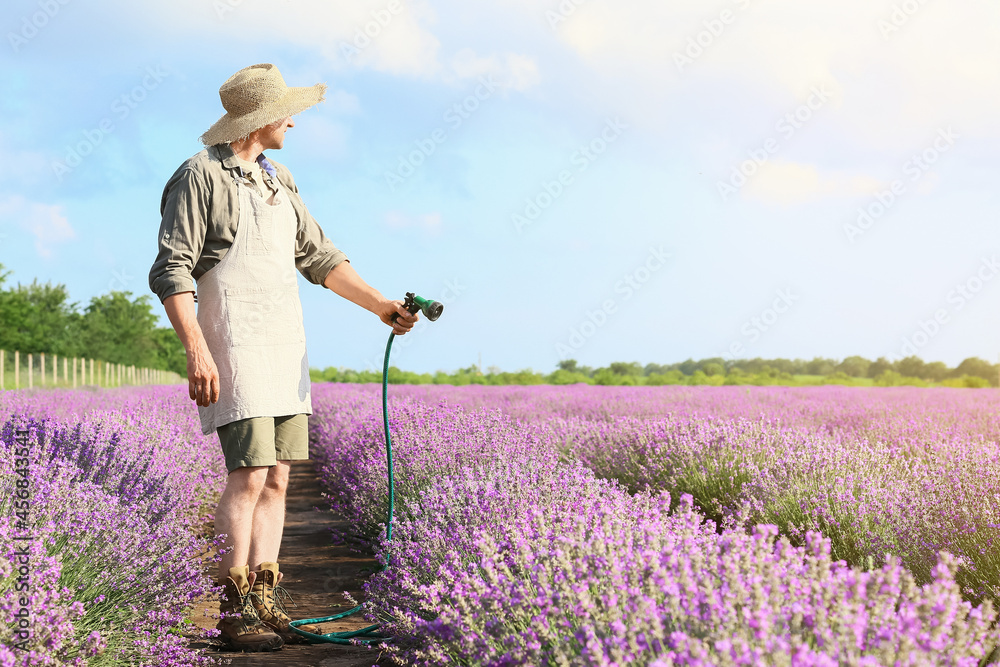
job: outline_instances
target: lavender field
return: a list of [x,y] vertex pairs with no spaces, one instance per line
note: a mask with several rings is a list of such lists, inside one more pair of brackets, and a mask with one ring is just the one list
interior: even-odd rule
[[[1000,398],[991,390],[815,387],[502,387],[392,386],[390,404],[396,463],[397,518],[391,543],[385,543],[385,464],[378,386],[314,385],[311,450],[331,502],[390,566],[366,583],[372,618],[387,623],[396,639],[389,651],[401,665],[979,665],[1000,642],[993,601],[1000,593],[1000,563],[993,544],[1000,533]],[[184,387],[99,392],[0,393],[3,457],[0,467],[0,606],[9,619],[19,605],[20,488],[30,484],[31,613],[37,645],[32,658],[14,649],[16,624],[0,627],[0,665],[210,664],[211,660],[186,648],[181,634],[188,602],[211,589],[195,559],[212,545],[203,528],[225,479],[216,441],[201,435]],[[28,482],[18,486],[24,457],[30,459]]]
[[[994,543],[1000,530],[996,506],[1000,500],[999,401],[989,390],[736,387],[602,388],[421,387],[395,387],[391,423],[396,435],[398,522],[391,547],[382,551],[391,566],[368,584],[367,591],[399,640],[392,649],[405,665],[978,665],[998,643],[994,605],[1000,574]],[[328,385],[317,389],[313,448],[332,499],[369,537],[381,536],[385,487],[376,389]]]
[[[182,635],[190,602],[211,590],[213,582],[203,574],[197,557],[215,543],[205,532],[205,522],[223,488],[225,477],[216,438],[201,435],[196,415],[183,387],[161,387],[99,391],[56,390],[0,393],[0,549],[0,608],[5,618],[0,630],[0,665],[144,665],[169,666],[215,664],[187,647]],[[26,609],[32,637],[27,652],[18,648],[19,615]]]

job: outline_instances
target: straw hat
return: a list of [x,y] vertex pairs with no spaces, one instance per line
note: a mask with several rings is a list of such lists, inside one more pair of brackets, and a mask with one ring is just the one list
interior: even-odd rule
[[232,142],[246,137],[252,132],[269,124],[301,112],[323,100],[327,86],[321,83],[308,87],[287,87],[277,67],[271,64],[258,64],[240,70],[226,81],[219,90],[222,103],[227,112],[200,137],[201,141],[207,146]]

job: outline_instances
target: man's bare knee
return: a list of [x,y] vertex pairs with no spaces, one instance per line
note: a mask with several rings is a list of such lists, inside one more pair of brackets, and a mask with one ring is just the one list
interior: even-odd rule
[[260,494],[265,485],[268,475],[268,467],[263,466],[237,468],[228,475],[225,494],[233,497],[253,502]]
[[287,462],[278,461],[276,465],[269,469],[262,492],[275,496],[283,496],[287,490],[289,479],[290,466]]

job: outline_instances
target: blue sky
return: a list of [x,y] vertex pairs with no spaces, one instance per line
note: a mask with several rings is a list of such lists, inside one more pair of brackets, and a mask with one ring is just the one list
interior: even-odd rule
[[[1000,125],[1000,8],[991,3],[848,0],[821,5],[783,0],[659,1],[565,0],[290,2],[279,0],[181,0],[165,3],[14,0],[4,5],[0,57],[0,151],[9,167],[0,183],[0,260],[16,280],[63,282],[80,303],[114,288],[145,294],[156,245],[161,188],[179,164],[201,149],[198,138],[222,113],[217,88],[236,70],[261,61],[278,65],[289,85],[329,84],[327,101],[299,115],[276,159],[291,168],[309,209],[363,277],[389,297],[412,291],[447,301],[443,318],[416,331],[395,353],[394,364],[419,372],[482,365],[550,371],[562,357],[596,367],[616,360],[664,363],[706,357],[920,356],[954,365],[970,355],[996,361],[1000,352],[1000,247],[997,190]],[[387,330],[375,317],[304,279],[301,290],[312,365],[363,368],[379,364]]]

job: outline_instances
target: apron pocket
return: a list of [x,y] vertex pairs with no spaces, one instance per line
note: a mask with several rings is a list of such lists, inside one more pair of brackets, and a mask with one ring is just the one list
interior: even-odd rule
[[297,286],[272,289],[248,288],[226,290],[227,316],[233,346],[269,346],[304,343],[301,308],[299,303]]
[[271,253],[272,247],[273,223],[274,212],[273,207],[261,202],[251,195],[253,214],[246,238],[248,255],[267,255]]

